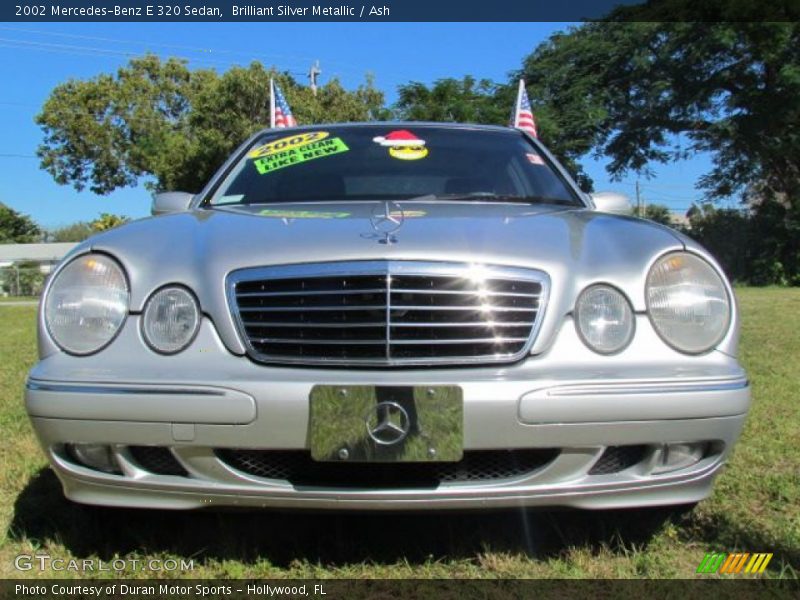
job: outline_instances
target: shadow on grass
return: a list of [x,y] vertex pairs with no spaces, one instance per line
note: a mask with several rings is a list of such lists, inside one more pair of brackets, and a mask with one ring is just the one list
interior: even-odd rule
[[778,540],[768,532],[742,523],[740,519],[723,512],[716,512],[712,514],[693,518],[687,525],[682,535],[685,539],[706,545],[707,551],[726,552],[770,552],[774,554],[775,563],[770,567],[774,569],[779,561],[788,566],[795,571],[800,570],[800,546],[791,543],[787,544]]
[[385,513],[343,512],[329,513],[260,511],[235,512],[173,511],[100,508],[72,503],[63,497],[60,484],[51,470],[42,468],[29,482],[17,499],[8,538],[61,543],[76,557],[97,556],[105,560],[131,552],[146,553],[169,553],[197,559],[239,560],[247,564],[263,558],[282,568],[298,559],[329,566],[339,566],[366,561],[379,565],[405,561],[414,564],[429,560],[474,558],[478,553],[490,551],[515,553],[540,558],[555,556],[572,546],[627,552],[632,546],[643,547],[671,513],[663,510],[633,511],[573,511],[543,512],[515,509],[487,512]]

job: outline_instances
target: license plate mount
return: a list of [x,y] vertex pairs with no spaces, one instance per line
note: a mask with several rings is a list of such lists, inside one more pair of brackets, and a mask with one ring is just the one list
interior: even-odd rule
[[381,386],[359,385],[317,385],[312,389],[309,399],[309,439],[312,458],[317,462],[457,462],[463,457],[463,392],[459,386]]

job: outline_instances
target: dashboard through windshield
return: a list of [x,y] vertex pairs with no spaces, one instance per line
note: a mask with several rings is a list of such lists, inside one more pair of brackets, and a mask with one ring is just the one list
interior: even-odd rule
[[581,201],[547,159],[521,132],[511,129],[507,131],[408,125],[328,126],[291,132],[276,130],[257,138],[204,206],[244,205],[292,202],[401,200],[420,199],[541,202],[581,206]]

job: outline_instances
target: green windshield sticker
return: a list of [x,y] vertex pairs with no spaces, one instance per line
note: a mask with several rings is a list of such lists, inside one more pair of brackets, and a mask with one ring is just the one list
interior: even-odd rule
[[303,163],[308,161],[349,151],[348,147],[341,138],[327,138],[296,148],[290,148],[284,151],[255,159],[253,162],[259,174],[263,175],[287,167]]
[[259,215],[268,217],[292,219],[311,219],[315,218],[322,219],[330,219],[347,218],[351,214],[347,212],[328,212],[306,211],[299,210],[297,211],[273,209],[266,209],[259,212]]

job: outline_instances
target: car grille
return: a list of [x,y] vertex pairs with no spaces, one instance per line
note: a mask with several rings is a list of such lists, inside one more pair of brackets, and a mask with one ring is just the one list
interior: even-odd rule
[[406,261],[368,261],[348,263],[331,263],[241,270],[230,275],[228,282],[228,298],[251,357],[262,362],[305,364],[389,365],[509,362],[521,358],[529,349],[540,320],[547,291],[547,275],[535,270],[445,263],[425,263]]
[[222,461],[237,470],[253,476],[287,481],[294,485],[375,488],[389,488],[427,486],[434,486],[445,483],[493,481],[525,476],[548,464],[558,456],[559,451],[554,449],[496,450],[481,450],[465,451],[461,461],[450,463],[355,463],[315,462],[307,451],[250,450],[244,449],[218,449],[215,454]]

